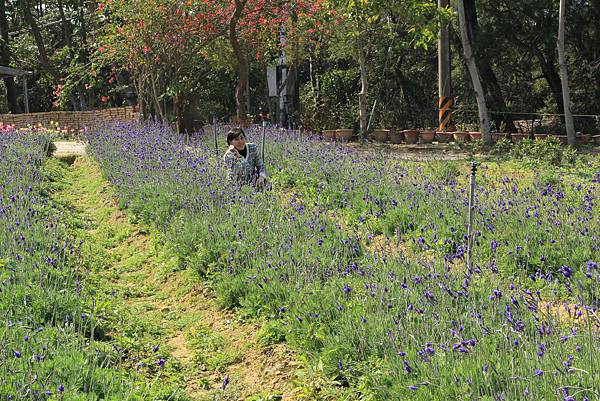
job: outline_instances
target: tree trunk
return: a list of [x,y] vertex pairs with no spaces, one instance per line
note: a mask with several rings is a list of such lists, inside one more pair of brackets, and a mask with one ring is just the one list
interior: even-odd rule
[[65,15],[63,2],[62,0],[58,0],[57,3],[62,24],[63,34],[65,43],[69,46],[71,57],[73,50],[72,35],[72,31],[71,26]]
[[[491,118],[499,131],[503,124],[507,132],[518,132],[514,123],[513,118],[508,112],[501,88],[489,60],[484,47],[480,51],[476,61],[481,75],[481,80],[489,107],[501,113],[497,114],[493,114]],[[465,12],[470,43],[476,43],[478,20],[475,0],[464,0]]]
[[52,65],[48,57],[41,33],[34,17],[32,14],[30,6],[28,0],[20,0],[21,7],[25,20],[30,27],[33,36],[39,53],[41,63],[45,70],[52,75],[58,85],[60,78],[58,73]]
[[237,24],[241,16],[247,1],[248,0],[235,0],[235,10],[229,22],[229,39],[236,59],[238,64],[238,70],[239,78],[236,88],[235,95],[237,110],[237,117],[239,124],[243,124],[245,122],[247,110],[246,111],[245,92],[246,92],[249,79],[249,64],[244,53],[241,48],[237,34]]
[[570,91],[568,81],[568,75],[565,54],[565,0],[560,0],[559,7],[559,17],[558,48],[559,65],[562,89],[565,123],[567,134],[567,139],[570,146],[575,146],[576,142],[574,125],[571,110]]
[[361,87],[361,91],[359,94],[359,113],[360,131],[360,135],[363,141],[367,139],[367,102],[368,82],[365,51],[363,45],[362,40],[359,39],[358,43],[358,58],[360,71]]
[[560,76],[557,72],[554,65],[554,60],[552,56],[546,57],[539,48],[535,47],[536,48],[532,49],[540,65],[543,74],[552,92],[555,102],[557,106],[557,112],[561,113],[564,109]]
[[472,51],[471,43],[470,43],[464,5],[464,0],[458,0],[458,10],[462,45],[465,58],[476,95],[479,116],[480,128],[483,135],[484,143],[490,147],[492,144],[492,139],[490,129],[490,125],[487,107],[483,87],[482,87],[478,70]]
[[[0,29],[2,41],[0,43],[0,56],[2,65],[11,66],[12,56],[9,45],[9,26],[6,14],[6,7],[5,0],[0,0]],[[13,77],[5,77],[4,80],[7,91],[7,101],[10,112],[14,114],[21,113],[21,109],[17,99],[17,91]]]

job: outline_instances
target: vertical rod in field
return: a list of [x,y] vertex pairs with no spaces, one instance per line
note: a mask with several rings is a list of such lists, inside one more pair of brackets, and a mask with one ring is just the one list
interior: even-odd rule
[[214,138],[215,152],[217,159],[219,156],[218,150],[217,135],[217,120],[215,116],[213,116],[213,132]]
[[470,272],[472,265],[472,258],[473,236],[474,205],[474,199],[476,183],[476,176],[477,164],[474,160],[471,164],[470,184],[469,201],[469,219],[467,237],[467,265]]
[[261,158],[263,161],[264,163],[265,159],[265,143],[266,131],[266,127],[267,123],[266,120],[263,120],[262,123],[262,133],[261,152]]

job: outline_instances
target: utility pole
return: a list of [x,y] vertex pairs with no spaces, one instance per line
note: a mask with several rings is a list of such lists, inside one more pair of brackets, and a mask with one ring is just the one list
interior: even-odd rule
[[[449,29],[447,25],[442,27],[439,32],[438,47],[438,81],[439,95],[438,106],[439,114],[438,112],[439,131],[446,131],[449,127],[451,119],[453,100],[451,94],[451,81],[450,58]],[[438,0],[438,9],[441,10],[449,5],[449,0]]]

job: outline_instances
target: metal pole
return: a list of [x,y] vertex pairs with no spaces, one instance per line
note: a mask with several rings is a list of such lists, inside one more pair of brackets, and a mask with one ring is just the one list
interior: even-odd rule
[[213,116],[213,130],[215,149],[216,157],[218,158],[219,156],[217,138],[217,120],[215,116]]
[[476,178],[477,162],[473,161],[471,163],[470,185],[469,202],[469,220],[467,238],[468,249],[467,252],[467,265],[470,272],[472,265],[472,258],[473,236],[473,230],[474,208],[474,199],[476,183]]
[[266,131],[267,121],[263,119],[262,124],[262,136],[261,153],[261,157],[264,163],[265,157],[265,143]]

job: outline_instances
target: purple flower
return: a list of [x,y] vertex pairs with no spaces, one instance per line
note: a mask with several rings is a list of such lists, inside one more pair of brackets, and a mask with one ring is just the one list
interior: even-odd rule
[[343,288],[343,290],[344,294],[348,295],[352,290],[352,288],[346,284],[345,284]]
[[413,370],[408,361],[407,360],[403,360],[403,366],[406,373],[411,373]]
[[61,393],[63,393],[65,390],[65,388],[63,384],[61,384],[57,387],[57,391]]
[[159,358],[157,362],[157,365],[161,368],[163,368],[165,364],[165,359],[161,358]]
[[539,369],[536,369],[535,372],[535,376],[542,376],[544,374],[543,370]]
[[408,389],[413,390],[417,390],[418,388],[418,387],[414,385],[410,385],[409,387],[408,385]]
[[153,348],[153,352],[155,352],[155,353],[159,351],[159,345],[154,345]]
[[563,275],[565,278],[569,278],[572,277],[573,274],[573,270],[569,267],[565,265],[563,265],[559,270]]
[[226,389],[230,382],[229,376],[226,376],[223,381],[222,386],[222,390],[224,391]]
[[21,357],[21,353],[19,351],[15,351],[13,352],[14,358],[18,358],[17,359]]

